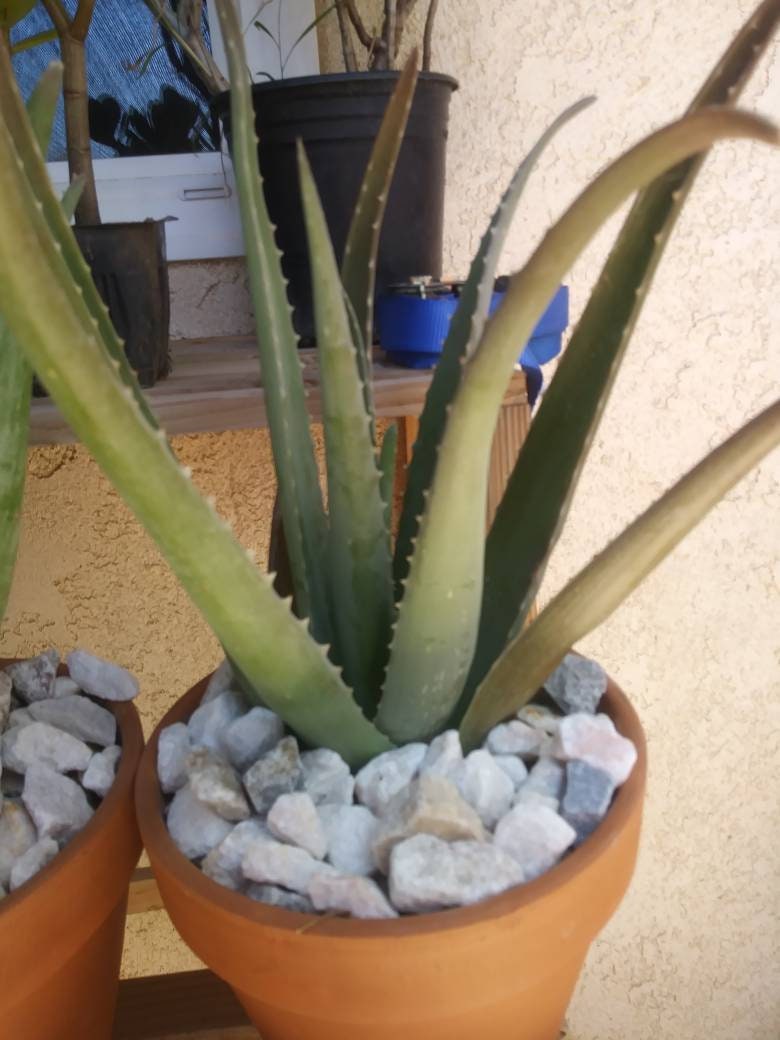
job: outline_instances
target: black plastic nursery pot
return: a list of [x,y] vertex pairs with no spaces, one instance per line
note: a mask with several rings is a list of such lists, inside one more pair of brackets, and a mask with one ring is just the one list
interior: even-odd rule
[[115,223],[92,226],[75,226],[74,232],[100,294],[107,306],[114,326],[125,343],[125,352],[143,387],[150,387],[170,372],[169,335],[170,300],[165,238],[165,221],[148,220],[143,222]]
[[[305,345],[315,339],[307,242],[300,202],[296,153],[297,139],[304,141],[337,255],[341,257],[362,178],[385,110],[398,79],[398,72],[367,72],[304,77],[253,86],[256,130],[259,138],[258,155],[270,217],[276,226],[298,332]],[[391,190],[380,244],[377,273],[377,291],[419,274],[441,278],[446,152],[450,97],[459,84],[451,76],[421,72]],[[215,98],[213,106],[230,140],[229,91]]]

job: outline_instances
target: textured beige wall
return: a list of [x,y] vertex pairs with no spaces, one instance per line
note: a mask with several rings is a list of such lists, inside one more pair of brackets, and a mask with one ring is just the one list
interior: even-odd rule
[[[580,1040],[744,1040],[777,1036],[780,1025],[780,543],[780,454],[774,453],[583,648],[600,658],[636,700],[649,737],[651,764],[643,850],[632,892],[592,952],[570,1014]],[[507,250],[507,268],[519,263],[553,216],[606,160],[641,134],[681,111],[731,33],[750,10],[749,0],[609,0],[542,0],[538,2],[441,0],[435,66],[458,76],[462,86],[453,103],[447,199],[447,267],[461,273],[513,165],[556,112],[584,93],[596,92],[600,101],[560,137],[539,167]],[[551,566],[548,594],[701,454],[779,393],[780,302],[776,269],[780,210],[777,155],[745,144],[722,147],[707,166],[659,276],[584,474],[571,523]],[[2,644],[12,652],[29,652],[51,643],[88,645],[134,668],[143,681],[142,709],[148,723],[216,660],[217,648],[146,539],[79,448],[33,451],[20,567]],[[263,552],[273,485],[265,435],[250,432],[178,439],[175,447],[248,544]],[[178,267],[174,272],[174,329],[179,335],[247,329],[248,305],[241,266],[229,263]],[[129,974],[193,964],[159,914],[131,921],[126,963]],[[745,103],[780,119],[780,67],[776,48],[754,78]],[[605,246],[603,236],[570,276],[575,311],[580,307]]]

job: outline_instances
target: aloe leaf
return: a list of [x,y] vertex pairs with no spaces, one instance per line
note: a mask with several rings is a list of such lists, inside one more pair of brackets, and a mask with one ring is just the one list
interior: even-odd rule
[[[19,531],[26,467],[32,376],[31,367],[0,316],[0,621],[4,614],[10,589],[18,545]],[[53,64],[48,67],[41,76],[27,104],[27,110],[33,134],[42,155],[47,153],[57,105],[62,87],[62,65]]]
[[11,584],[18,543],[22,498],[25,479],[32,375],[28,363],[0,317],[0,621],[4,615]]
[[[705,156],[701,155],[687,161],[645,189],[635,201],[535,417],[496,514],[486,542],[484,590],[478,644],[459,710],[465,710],[471,695],[510,636],[520,630],[535,599],[550,556],[569,509],[580,474],[658,264]],[[733,100],[760,58],[780,20],[780,1],[770,0],[754,14],[719,61],[690,109]]]
[[385,431],[380,450],[379,459],[379,467],[381,476],[380,485],[381,496],[385,504],[385,524],[389,533],[391,526],[394,492],[398,437],[398,428],[397,423],[392,423]]
[[70,183],[63,193],[61,200],[61,205],[65,216],[68,221],[72,221],[77,206],[85,185],[87,179],[82,175],[77,175]]
[[726,137],[748,137],[775,143],[778,135],[774,127],[755,116],[726,109],[707,109],[691,114],[646,138],[607,168],[585,190],[547,234],[523,269],[511,278],[505,301],[487,325],[483,338],[467,365],[451,410],[396,625],[383,697],[377,717],[377,725],[397,742],[434,733],[450,717],[463,689],[475,649],[481,605],[487,480],[493,432],[505,389],[515,364],[518,344],[526,341],[569,268],[605,221],[634,193],[689,156]]
[[152,537],[236,665],[269,707],[278,712],[305,741],[334,749],[355,766],[392,745],[363,715],[326,653],[308,634],[305,623],[294,617],[208,502],[201,497],[167,448],[163,434],[145,422],[133,393],[122,382],[97,333],[84,300],[73,302],[62,284],[67,275],[51,261],[58,250],[23,172],[4,122],[0,119],[0,310],[35,371],[39,372],[66,419]]
[[341,267],[342,281],[354,309],[366,349],[369,355],[373,338],[373,309],[376,260],[383,218],[393,175],[405,132],[417,82],[417,52],[413,51],[407,61],[388,105],[367,166],[352,219],[346,243]]
[[780,442],[780,401],[776,401],[705,458],[598,555],[558,594],[526,630],[514,639],[496,661],[480,687],[462,722],[461,735],[465,748],[477,746],[490,727],[518,709],[530,699],[574,643],[600,625],[737,482]]
[[481,336],[488,316],[498,264],[512,221],[528,180],[539,158],[556,133],[572,118],[593,102],[594,98],[585,98],[565,110],[542,135],[515,172],[486,230],[462,290],[458,308],[453,317],[444,346],[427,394],[413,453],[407,472],[407,481],[396,542],[394,565],[397,598],[401,597],[402,583],[408,573],[410,556],[424,507],[425,493],[431,484],[439,447],[447,419],[447,411],[459,384],[464,360],[471,356]]
[[62,91],[63,67],[61,63],[52,62],[42,73],[27,103],[27,112],[32,131],[41,153],[45,157],[47,153],[58,102]]
[[[0,46],[0,115],[5,121],[33,192],[43,209],[44,216],[58,246],[56,264],[66,267],[71,277],[63,283],[65,290],[73,298],[82,297],[90,311],[91,321],[113,358],[123,381],[134,395],[148,422],[156,426],[156,420],[125,357],[122,342],[113,327],[105,304],[99,294],[59,200],[52,187],[44,160],[45,154],[39,147],[25,112],[25,107],[18,90],[9,57]],[[51,63],[61,71],[60,63]]]
[[257,140],[254,128],[254,115],[240,23],[233,0],[218,0],[217,6],[231,79],[232,158],[237,185],[270,432],[277,474],[285,537],[294,583],[296,608],[303,617],[309,617],[313,636],[324,644],[331,641],[326,564],[327,526],[310,429],[296,336],[278,249],[266,205],[257,160]]
[[360,706],[373,715],[383,673],[392,615],[391,558],[379,472],[356,359],[356,355],[336,259],[314,179],[302,145],[298,145],[298,158],[304,219],[308,238],[322,394],[322,417],[326,449],[330,530],[328,558],[336,656]]

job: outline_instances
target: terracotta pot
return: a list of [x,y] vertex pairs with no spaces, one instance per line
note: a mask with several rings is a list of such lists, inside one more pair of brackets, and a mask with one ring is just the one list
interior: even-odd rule
[[122,754],[114,785],[88,824],[36,877],[0,902],[0,1033],[11,1040],[111,1040],[117,992],[130,876],[142,850],[133,807],[133,782],[144,743],[137,711],[130,703],[111,705],[121,734]]
[[635,740],[640,757],[628,782],[619,790],[607,818],[581,847],[540,879],[468,908],[377,922],[303,915],[258,904],[211,881],[180,853],[168,835],[162,815],[163,803],[155,772],[159,729],[189,717],[202,695],[206,679],[188,692],[163,719],[144,752],[136,783],[136,799],[142,835],[169,915],[185,941],[210,968],[230,985],[265,1040],[472,1040],[555,1040],[589,946],[619,904],[633,872],[638,844],[646,769],[645,743],[639,720],[624,695],[611,683],[604,705],[620,732]]

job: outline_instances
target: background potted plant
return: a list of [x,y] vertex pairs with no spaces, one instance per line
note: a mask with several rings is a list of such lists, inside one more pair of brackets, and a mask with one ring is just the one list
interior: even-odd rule
[[[170,371],[168,332],[170,307],[164,221],[125,222],[104,224],[101,219],[92,158],[86,46],[96,0],[81,0],[72,12],[59,0],[40,0],[53,26],[53,30],[14,40],[11,50],[16,53],[55,37],[58,41],[64,72],[64,110],[68,168],[71,188],[65,201],[66,210],[74,215],[77,239],[114,324],[125,344],[125,351],[142,385],[149,387]],[[26,1],[13,9],[14,22],[20,22],[36,5]]]
[[[340,277],[310,170],[300,155],[303,198],[311,244],[323,386],[329,493],[327,515],[322,503],[284,282],[257,171],[250,96],[234,3],[222,0],[218,6],[231,61],[234,161],[240,193],[297,615],[256,568],[175,460],[132,381],[119,369],[110,332],[97,338],[81,270],[61,255],[68,238],[22,125],[1,123],[0,174],[0,312],[73,426],[153,536],[223,644],[244,690],[270,708],[310,747],[338,753],[355,768],[414,738],[428,739],[456,721],[466,750],[530,699],[575,642],[600,623],[730,487],[780,440],[780,403],[773,404],[717,449],[615,540],[527,625],[523,625],[562,523],[579,471],[657,263],[708,147],[721,137],[752,137],[776,144],[777,130],[756,117],[717,105],[732,101],[780,18],[779,0],[765,0],[725,54],[684,118],[653,134],[613,163],[582,192],[510,283],[502,308],[486,322],[500,242],[530,169],[549,138],[580,106],[566,112],[542,138],[513,180],[476,258],[426,404],[392,562],[387,504],[393,440],[375,445],[364,349],[379,221],[414,82],[413,65],[406,69],[375,147]],[[166,832],[156,771],[159,738],[154,736],[139,773],[137,797],[142,829],[169,912],[187,941],[232,985],[260,1028],[275,1037],[419,1036],[505,1036],[521,1022],[529,1038],[554,1038],[587,946],[618,901],[633,868],[641,809],[643,759],[594,834],[548,875],[465,909],[376,922],[325,919],[259,905],[214,884],[185,859]],[[638,190],[639,194],[538,412],[493,527],[484,541],[486,473],[493,427],[521,337],[528,334],[566,270],[608,217]],[[641,730],[626,700],[612,687],[604,705],[614,725],[642,748]],[[164,722],[190,717],[203,691],[196,687]],[[43,291],[52,304],[45,314],[35,304]]]
[[[345,72],[284,79],[284,60],[298,41],[279,41],[282,76],[271,81],[266,70],[251,70],[261,78],[252,88],[258,143],[258,156],[269,212],[275,225],[299,336],[310,346],[315,334],[306,231],[297,198],[290,188],[297,178],[296,140],[304,141],[338,257],[342,256],[363,173],[386,106],[399,78],[398,66],[412,14],[423,7],[417,0],[387,0],[380,25],[374,32],[356,0],[341,0],[324,6],[308,31],[325,17],[338,18]],[[450,98],[458,83],[451,77],[430,71],[432,42],[437,2],[428,0],[422,46],[423,65],[392,187],[378,256],[377,290],[419,274],[441,278],[447,130]],[[230,95],[214,74],[213,64],[200,61],[204,47],[192,25],[201,5],[195,0],[170,5],[169,0],[146,0],[147,6],[182,42],[209,89],[215,90],[213,106],[230,136]],[[259,6],[252,31],[263,31],[277,39],[279,31],[264,3]]]
[[[0,974],[4,981],[0,999],[0,1016],[8,1035],[65,1040],[77,1034],[110,1040],[116,1001],[129,881],[141,847],[133,806],[133,782],[143,743],[139,718],[132,704],[116,702],[108,708],[84,697],[62,667],[56,680],[53,654],[44,655],[27,665],[0,658],[0,734],[2,738],[2,787],[0,791]],[[0,317],[0,618],[4,617],[17,547],[27,454],[27,434],[32,372],[10,331]],[[62,83],[62,68],[53,66],[44,76],[30,99],[30,116],[40,154],[44,153]],[[92,306],[106,315],[72,237],[69,241],[70,261],[81,264]],[[2,54],[4,87],[9,86],[8,52]],[[21,747],[14,734],[38,732]],[[4,120],[9,114],[5,89],[0,103]],[[37,147],[26,126],[29,147]],[[61,208],[58,220],[68,226]]]

